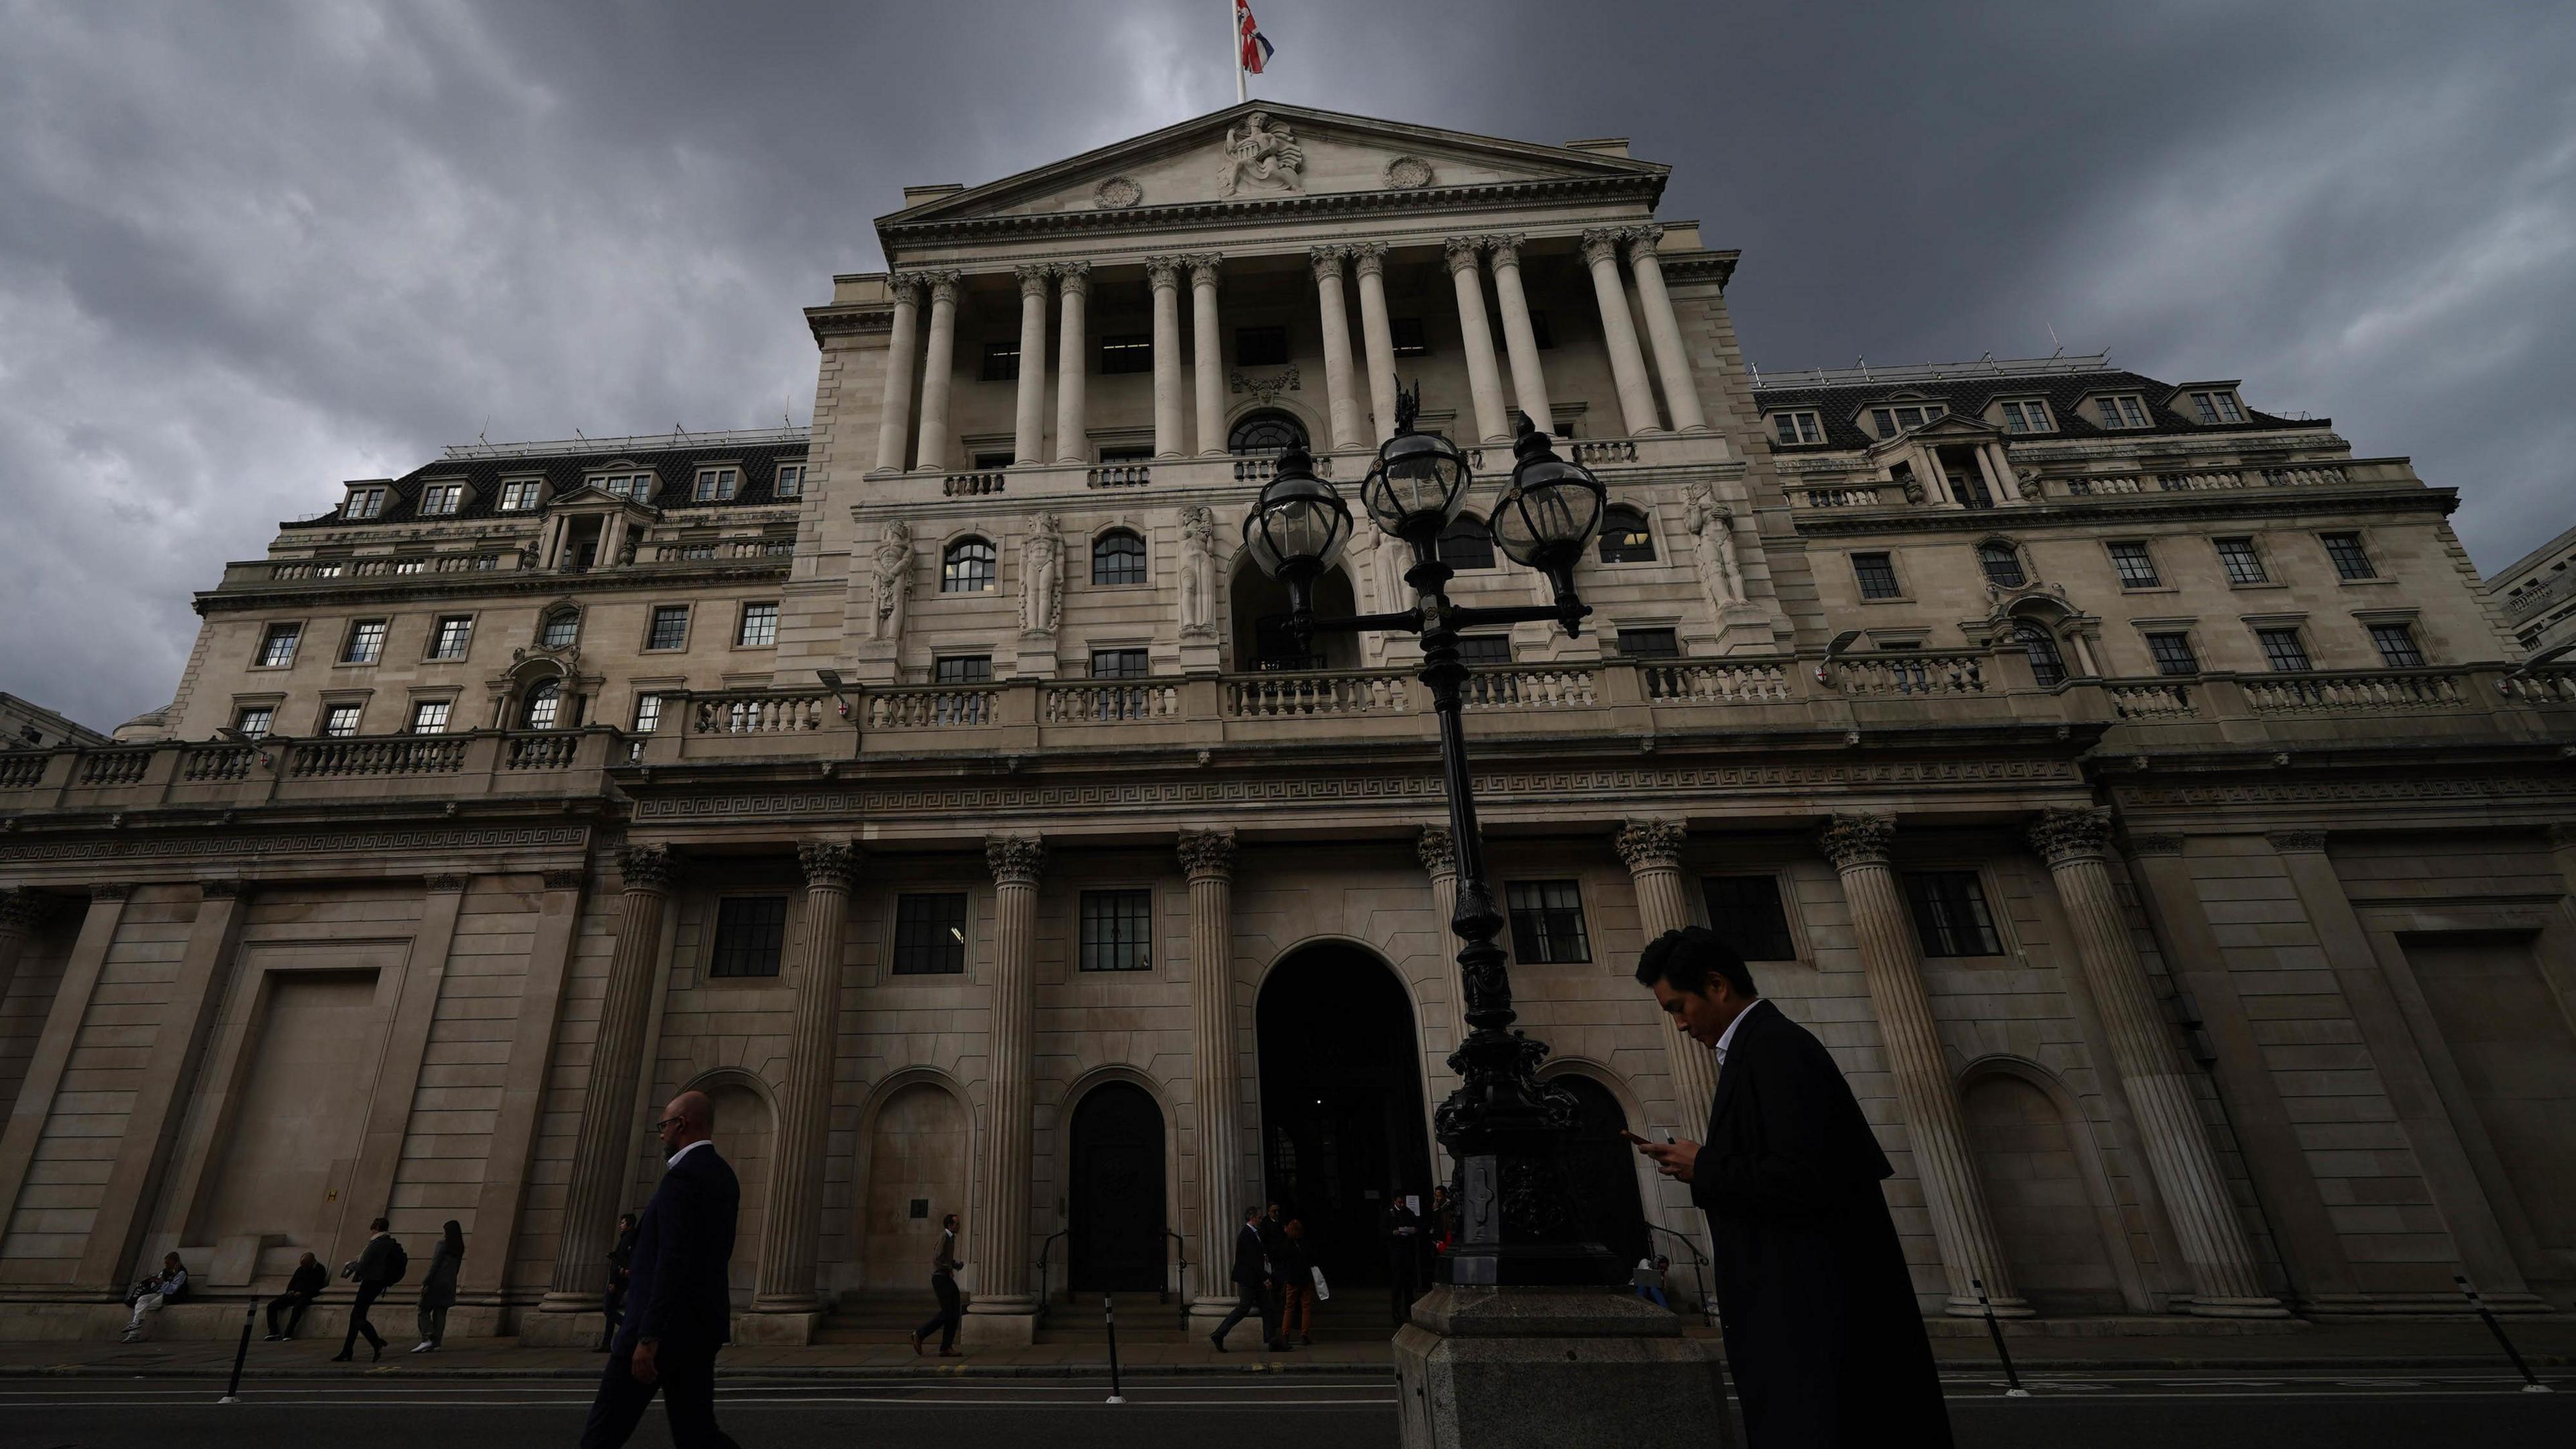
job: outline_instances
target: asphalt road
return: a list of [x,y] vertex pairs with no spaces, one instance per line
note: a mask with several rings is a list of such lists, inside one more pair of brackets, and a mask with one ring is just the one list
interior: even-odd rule
[[[1345,1378],[1129,1381],[1124,1406],[1104,1404],[1107,1384],[1060,1380],[908,1381],[725,1380],[719,1393],[722,1422],[748,1449],[867,1445],[874,1449],[1013,1443],[1095,1449],[1226,1445],[1230,1449],[1393,1449],[1393,1387],[1381,1376]],[[2261,1449],[2344,1449],[2355,1441],[2505,1449],[2576,1442],[2576,1374],[2549,1374],[2557,1394],[2520,1394],[2518,1378],[2478,1372],[2225,1374],[2137,1373],[2031,1376],[2029,1399],[2004,1399],[2001,1382],[1977,1374],[1945,1377],[1958,1441],[1969,1449],[2085,1444],[2090,1449],[2257,1446]],[[466,1445],[481,1449],[573,1444],[589,1398],[588,1385],[560,1379],[427,1381],[359,1378],[251,1385],[239,1406],[213,1403],[221,1389],[202,1380],[0,1380],[0,1437],[13,1449],[331,1446],[371,1449]],[[668,1444],[657,1412],[635,1439],[639,1447]]]

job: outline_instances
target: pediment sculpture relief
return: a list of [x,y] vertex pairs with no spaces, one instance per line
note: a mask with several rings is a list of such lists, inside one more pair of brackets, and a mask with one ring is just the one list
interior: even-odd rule
[[1297,193],[1303,192],[1302,168],[1306,157],[1290,126],[1272,125],[1266,112],[1252,112],[1243,127],[1230,129],[1225,141],[1226,157],[1217,175],[1219,196],[1231,200],[1243,189]]

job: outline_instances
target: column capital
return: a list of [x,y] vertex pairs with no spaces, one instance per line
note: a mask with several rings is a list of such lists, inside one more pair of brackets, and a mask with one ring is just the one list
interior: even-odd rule
[[1649,223],[1621,229],[1620,234],[1632,261],[1639,256],[1655,256],[1665,229],[1659,224]]
[[1581,254],[1586,264],[1596,266],[1605,260],[1615,261],[1622,238],[1622,228],[1592,228],[1584,231],[1580,238]]
[[933,302],[954,304],[958,298],[962,283],[962,272],[952,269],[926,271],[923,276],[930,289]]
[[2112,828],[2110,810],[2099,807],[2046,810],[2027,832],[2034,849],[2051,865],[2083,859],[2102,859],[2106,854]]
[[616,854],[624,889],[630,891],[668,892],[677,870],[667,847],[659,844],[622,846]]
[[1052,263],[1050,269],[1062,294],[1070,296],[1086,296],[1090,271],[1090,263],[1082,261]]
[[1307,254],[1311,268],[1318,281],[1340,278],[1344,261],[1349,257],[1352,249],[1345,245],[1328,245],[1309,246]]
[[443,873],[430,875],[424,878],[426,890],[432,893],[463,893],[470,886],[470,876],[463,873]]
[[1614,838],[1614,847],[1632,873],[1658,868],[1673,869],[1679,866],[1679,855],[1687,837],[1686,827],[1679,822],[1662,820],[1624,821]]
[[54,899],[35,890],[21,889],[0,890],[0,931],[33,931],[52,915]]
[[1045,843],[1042,838],[1033,836],[993,836],[986,839],[986,854],[988,867],[997,884],[1035,886],[1042,875],[1046,853]]
[[247,894],[249,890],[247,883],[237,879],[210,879],[197,882],[202,898],[207,900],[224,899],[237,899]]
[[1204,879],[1231,880],[1238,856],[1236,839],[1232,830],[1208,830],[1204,831],[1183,831],[1178,835],[1177,854],[1188,879],[1194,882]]
[[2561,822],[2548,825],[2545,829],[2545,837],[2551,849],[2563,849],[2576,846],[2576,823]]
[[1884,815],[1854,813],[1831,815],[1818,831],[1819,848],[1839,870],[1870,864],[1886,864],[1896,831],[1895,819]]
[[1454,837],[1448,827],[1441,826],[1428,826],[1423,829],[1417,842],[1418,856],[1427,873],[1433,876],[1455,876],[1458,870]]
[[96,882],[89,887],[91,901],[123,901],[128,899],[134,887],[131,882]]
[[1354,261],[1354,274],[1359,277],[1382,276],[1386,249],[1383,243],[1356,243],[1348,249]]
[[1485,238],[1489,250],[1488,265],[1495,270],[1519,266],[1518,251],[1527,243],[1527,235],[1523,233],[1508,233]]
[[924,274],[917,272],[889,272],[886,279],[888,288],[894,295],[894,300],[898,305],[917,304],[919,292],[924,282]]
[[544,869],[540,873],[543,888],[550,891],[579,890],[585,885],[588,877],[588,869],[581,867]]
[[2267,832],[2266,839],[2277,852],[2324,852],[2327,841],[2327,833],[2319,830]]
[[2132,834],[2127,841],[2129,853],[2134,856],[2179,856],[2184,852],[2184,837],[2178,834],[2159,834],[2137,835]]
[[1485,243],[1481,238],[1466,236],[1452,236],[1443,241],[1444,254],[1449,271],[1453,274],[1474,270],[1478,265],[1479,255]]
[[1220,253],[1209,252],[1192,254],[1180,258],[1189,268],[1194,284],[1214,285],[1218,280],[1224,258]]
[[861,852],[845,841],[800,842],[797,848],[800,867],[808,888],[849,890],[861,865]]
[[1014,274],[1018,281],[1023,298],[1034,297],[1042,299],[1046,296],[1055,268],[1047,264],[1028,264],[1015,267]]
[[1188,265],[1186,257],[1175,255],[1161,255],[1147,257],[1145,261],[1150,287],[1155,290],[1176,289],[1179,281],[1179,274]]

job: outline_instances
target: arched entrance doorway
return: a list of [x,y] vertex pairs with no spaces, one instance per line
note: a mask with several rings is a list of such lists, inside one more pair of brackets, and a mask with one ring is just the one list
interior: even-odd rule
[[1354,947],[1325,944],[1301,950],[1272,970],[1257,1005],[1264,1157],[1269,1198],[1305,1221],[1311,1250],[1331,1284],[1386,1284],[1389,1272],[1386,1216],[1390,1195],[1417,1195],[1427,1207],[1433,1168],[1425,1123],[1418,1038],[1410,999],[1391,969],[1376,956]]
[[1637,1175],[1637,1153],[1619,1134],[1630,1126],[1624,1109],[1610,1088],[1589,1077],[1570,1072],[1550,1077],[1550,1085],[1564,1088],[1576,1099],[1579,1109],[1574,1140],[1567,1149],[1568,1180],[1576,1201],[1580,1238],[1602,1244],[1630,1267],[1651,1251]]
[[755,1090],[737,1081],[719,1081],[702,1086],[712,1106],[713,1135],[737,1176],[739,1188],[736,1235],[729,1271],[729,1288],[736,1309],[748,1308],[757,1285],[765,1235],[769,1161],[773,1131],[769,1105]]
[[1069,1251],[1068,1288],[1079,1292],[1152,1291],[1163,1288],[1166,1232],[1163,1116],[1150,1094],[1127,1082],[1109,1082],[1085,1094],[1073,1112],[1070,1133]]
[[897,1089],[878,1109],[871,1128],[866,1187],[866,1210],[860,1224],[862,1285],[869,1292],[919,1292],[939,1244],[942,1218],[953,1212],[961,1215],[961,1251],[970,1255],[981,1250],[972,1238],[980,1225],[965,1221],[970,1141],[966,1110],[946,1088],[930,1082],[915,1082]]

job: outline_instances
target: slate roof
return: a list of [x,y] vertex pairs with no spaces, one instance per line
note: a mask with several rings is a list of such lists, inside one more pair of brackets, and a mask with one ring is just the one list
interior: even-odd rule
[[[315,518],[286,522],[284,528],[344,528],[386,524],[528,517],[526,513],[502,514],[498,507],[502,480],[543,476],[548,502],[581,486],[588,475],[608,469],[610,464],[627,464],[658,475],[654,506],[705,508],[754,507],[784,502],[773,493],[778,464],[805,462],[809,443],[798,442],[714,443],[705,446],[612,452],[451,457],[438,460],[391,481],[391,494],[380,517],[348,520],[335,510]],[[688,497],[699,465],[718,462],[739,466],[743,475],[737,497],[719,502],[694,502]],[[430,482],[469,482],[471,495],[457,513],[422,519],[415,511],[423,487]]]
[[[1941,401],[1950,414],[1978,418],[1997,398],[2045,398],[2058,426],[2054,433],[2023,436],[2033,439],[2141,438],[2167,434],[2200,434],[2332,427],[2329,419],[2293,420],[2246,407],[2247,422],[2236,424],[2204,424],[2165,405],[2176,385],[2125,370],[2057,371],[2019,374],[1978,371],[1980,364],[1958,364],[1956,374],[1931,381],[1905,380],[1855,384],[1838,380],[1824,386],[1800,385],[1790,378],[1756,387],[1753,394],[1763,412],[1810,408],[1821,414],[1826,440],[1816,444],[1781,444],[1768,428],[1764,430],[1776,452],[1863,450],[1881,441],[1861,426],[1868,409],[1901,395]],[[2088,411],[2078,412],[2079,401],[2101,392],[2133,392],[2143,397],[2155,424],[2143,429],[2110,429],[2099,426]]]

